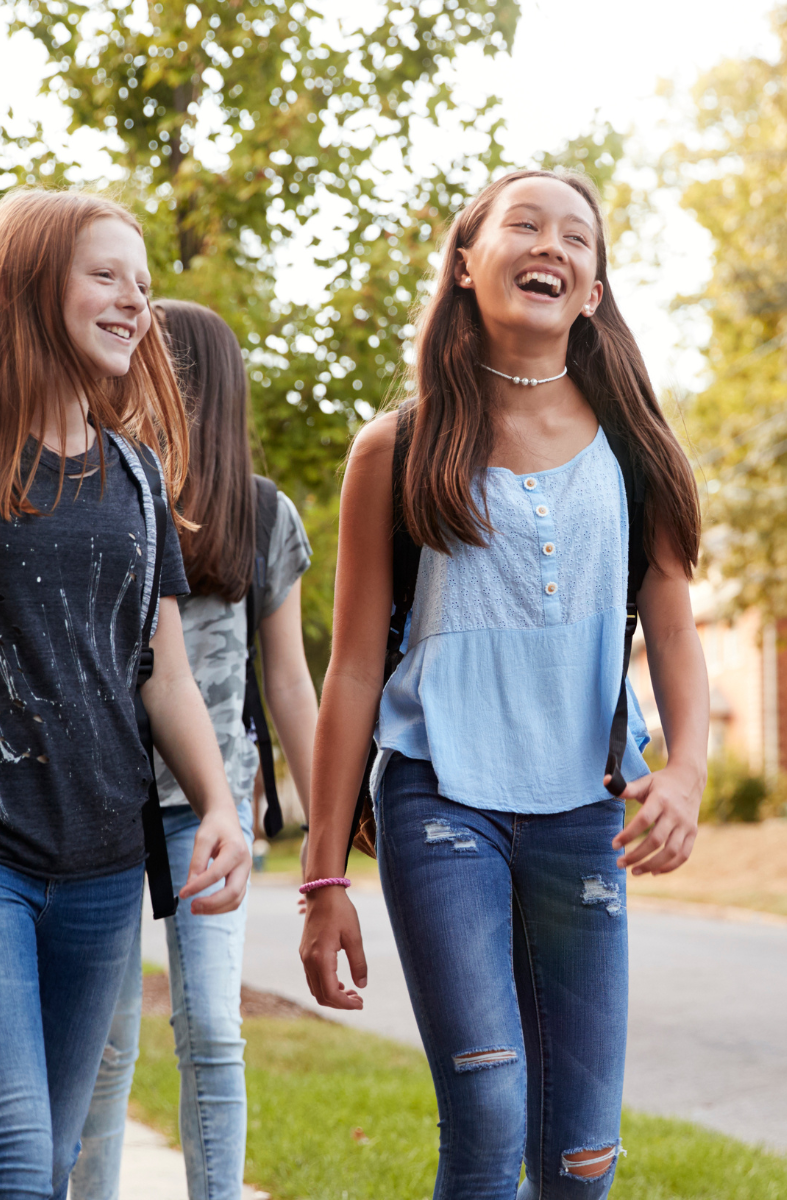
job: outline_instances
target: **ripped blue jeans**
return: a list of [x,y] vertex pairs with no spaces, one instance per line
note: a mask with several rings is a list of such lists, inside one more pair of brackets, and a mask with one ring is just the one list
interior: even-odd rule
[[[627,1019],[627,938],[624,873],[610,844],[623,825],[623,803],[612,799],[549,815],[521,815],[476,809],[439,797],[432,764],[395,754],[387,766],[377,802],[379,864],[385,897],[416,1016],[436,1088],[440,1121],[440,1153],[434,1200],[605,1200],[612,1185],[618,1155]],[[577,1157],[593,1158],[583,1175],[577,1174]],[[518,1186],[523,1160],[527,1179]]]

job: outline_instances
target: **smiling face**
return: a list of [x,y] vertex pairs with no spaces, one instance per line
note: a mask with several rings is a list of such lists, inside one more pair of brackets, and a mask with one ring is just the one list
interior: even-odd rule
[[150,283],[144,241],[135,228],[120,218],[108,216],[96,219],[78,235],[64,303],[64,319],[67,333],[74,346],[87,361],[96,380],[122,376],[128,372],[132,354],[150,327],[151,317],[147,299]]
[[604,287],[596,278],[597,238],[593,210],[581,194],[558,178],[530,177],[517,180],[501,190],[471,247],[458,251],[454,277],[459,286],[474,291],[487,338],[492,345],[521,340],[523,335],[541,335],[548,343],[565,338],[578,315],[591,316],[600,302]]

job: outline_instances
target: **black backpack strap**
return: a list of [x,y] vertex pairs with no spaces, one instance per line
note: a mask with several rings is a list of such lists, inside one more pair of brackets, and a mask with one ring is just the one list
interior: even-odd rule
[[621,687],[611,725],[608,758],[604,774],[612,776],[606,788],[615,796],[620,796],[627,784],[622,772],[622,764],[628,737],[628,710],[626,681],[630,660],[633,638],[638,621],[637,597],[649,565],[644,546],[645,478],[631,453],[630,446],[626,439],[613,432],[605,431],[608,442],[620,466],[626,493],[629,532],[627,598]]
[[[156,534],[155,559],[149,604],[142,628],[140,660],[134,697],[135,712],[140,739],[149,759],[151,774],[148,796],[141,813],[146,853],[146,868],[154,918],[159,919],[174,915],[178,905],[178,896],[174,894],[154,765],[154,747],[149,717],[141,698],[140,687],[152,676],[154,653],[149,645],[154,617],[157,608],[167,526],[167,508],[158,467],[146,446],[134,446],[135,451],[149,488],[154,510]],[[141,485],[121,452],[121,459],[141,494]]]
[[402,658],[401,650],[407,618],[413,606],[421,551],[408,532],[404,518],[403,497],[404,470],[412,438],[415,415],[415,404],[411,401],[401,405],[398,413],[392,469],[393,529],[392,543],[393,561],[393,608],[387,647],[385,674],[386,683]]
[[[406,527],[403,508],[403,487],[404,471],[412,437],[415,413],[414,401],[407,401],[398,409],[392,468],[392,498],[393,502],[392,543],[393,572],[392,613],[388,636],[384,669],[384,684],[404,657],[401,650],[408,616],[414,601],[421,550],[414,542]],[[372,741],[354,813],[345,866],[345,871],[354,839],[359,830],[364,809],[372,807],[370,780],[377,753],[376,744]]]
[[259,754],[267,805],[263,823],[267,838],[274,838],[283,828],[283,819],[276,784],[272,743],[265,715],[256,668],[258,627],[260,623],[271,535],[278,511],[278,496],[275,484],[267,478],[254,475],[255,497],[255,555],[252,581],[246,597],[247,621],[247,657],[243,720],[247,732],[255,734]]

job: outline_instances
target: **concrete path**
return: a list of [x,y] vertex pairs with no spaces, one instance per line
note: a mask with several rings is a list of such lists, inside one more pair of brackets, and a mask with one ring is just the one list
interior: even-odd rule
[[[653,1113],[685,1117],[749,1141],[787,1152],[787,926],[753,922],[743,924],[711,918],[633,909],[630,913],[631,994],[629,1043],[625,1097],[630,1106]],[[271,885],[268,880],[251,888],[244,979],[250,985],[284,995],[316,1009],[305,982],[297,952],[301,929],[296,887]],[[364,933],[370,980],[362,1013],[330,1014],[348,1024],[420,1045],[381,893],[356,889],[353,894]],[[166,964],[164,930],[147,916],[142,934],[145,959]]]
[[[182,1154],[168,1147],[162,1136],[139,1123],[129,1120],[126,1128],[119,1194],[119,1200],[187,1200],[187,1190],[185,1168]],[[242,1200],[270,1200],[269,1194],[244,1187]]]

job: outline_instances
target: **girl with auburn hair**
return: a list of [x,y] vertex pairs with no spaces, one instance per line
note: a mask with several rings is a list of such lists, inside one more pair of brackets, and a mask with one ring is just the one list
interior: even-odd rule
[[162,336],[151,319],[149,277],[142,231],[127,209],[93,194],[26,189],[10,193],[0,206],[0,818],[0,1197],[65,1197],[101,1057],[139,922],[145,854],[142,813],[152,776],[135,715],[134,699],[145,630],[151,621],[155,667],[139,690],[157,746],[201,820],[182,897],[199,913],[229,913],[244,899],[250,860],[208,714],[188,667],[176,598],[188,591],[174,522],[187,523],[159,499],[158,473],[173,504],[180,492],[188,458],[185,415]]
[[[260,548],[260,483],[252,475],[247,416],[248,379],[236,335],[218,315],[197,303],[166,300],[152,304],[175,362],[191,422],[189,468],[180,501],[188,523],[180,538],[191,595],[179,602],[188,659],[213,723],[244,835],[250,847],[253,836],[252,798],[258,754],[243,725],[251,607],[261,640],[264,692],[297,790],[307,813],[317,701],[304,653],[301,625],[300,578],[309,565],[311,549],[293,502],[269,485],[273,522],[263,563],[254,563]],[[196,1200],[240,1200],[245,1162],[246,1104],[240,998],[246,902],[222,916],[193,914],[184,905],[166,922],[173,1027],[180,1074],[180,1129],[190,1197]],[[127,1104],[138,1048],[142,995],[141,944],[137,938],[129,962],[82,1138],[82,1151],[71,1180],[71,1200],[117,1197]],[[157,775],[170,863],[176,887],[186,880],[199,822],[168,768],[159,761]],[[257,602],[247,606],[250,589]]]
[[[414,402],[372,420],[353,445],[343,487],[332,660],[325,681],[315,749],[306,920],[301,951],[311,990],[320,1003],[337,1008],[362,1008],[361,995],[337,981],[337,953],[344,948],[356,987],[364,987],[367,973],[357,916],[341,877],[372,730],[379,750],[371,777],[383,889],[438,1097],[441,1148],[435,1200],[599,1200],[609,1194],[618,1155],[627,1012],[626,868],[658,874],[680,867],[691,852],[706,773],[709,687],[687,591],[699,544],[698,502],[691,471],[657,404],[640,352],[613,299],[607,275],[603,221],[595,188],[582,175],[519,170],[490,185],[455,218],[432,299],[426,305],[418,331]],[[665,769],[649,774],[641,753],[648,735],[624,673],[637,610],[641,616],[669,757]],[[392,532],[419,560],[411,612],[392,564]],[[396,667],[383,690],[386,645]],[[642,806],[624,828],[626,798]]]

